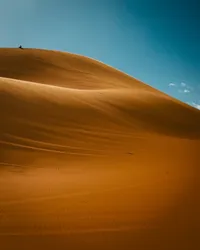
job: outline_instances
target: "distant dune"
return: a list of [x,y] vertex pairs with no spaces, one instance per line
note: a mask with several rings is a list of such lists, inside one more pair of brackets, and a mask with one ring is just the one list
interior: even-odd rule
[[187,105],[109,66],[89,58],[68,53],[35,49],[0,49],[0,244],[3,250],[12,249],[74,249],[145,250],[149,249],[160,250],[195,250],[200,249],[199,235],[200,231],[200,111]]

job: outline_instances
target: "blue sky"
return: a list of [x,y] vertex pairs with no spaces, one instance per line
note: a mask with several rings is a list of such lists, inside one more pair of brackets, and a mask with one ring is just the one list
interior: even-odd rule
[[57,0],[0,0],[0,32],[1,36],[0,43],[0,47],[15,47],[21,44],[25,47],[32,47],[61,50],[84,55],[94,58],[119,69],[171,95],[200,109],[200,16],[198,12],[200,5],[197,0],[162,0]]

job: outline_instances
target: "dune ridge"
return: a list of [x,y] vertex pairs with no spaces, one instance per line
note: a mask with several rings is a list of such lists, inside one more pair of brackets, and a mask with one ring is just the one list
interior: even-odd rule
[[200,232],[200,211],[199,173],[200,159],[199,155],[200,143],[200,111],[185,104],[111,67],[90,58],[63,52],[34,49],[6,49],[0,49],[0,241],[5,249],[44,249],[55,249],[59,244],[59,249],[133,249],[144,250],[148,249],[163,250],[168,249],[197,250],[199,245],[198,236]]

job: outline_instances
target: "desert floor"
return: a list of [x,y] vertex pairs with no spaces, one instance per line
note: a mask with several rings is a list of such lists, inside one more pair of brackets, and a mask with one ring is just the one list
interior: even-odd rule
[[129,76],[97,61],[81,56],[62,52],[33,49],[0,49],[0,249],[5,250],[60,249],[147,250],[200,250],[200,111],[172,98]]

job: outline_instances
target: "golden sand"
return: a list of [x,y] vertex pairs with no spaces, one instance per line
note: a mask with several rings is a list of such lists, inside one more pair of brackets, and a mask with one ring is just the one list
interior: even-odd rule
[[0,250],[42,249],[131,250],[200,250],[200,111],[172,98],[157,90],[117,70],[97,61],[81,56],[62,52],[33,49],[0,49]]

